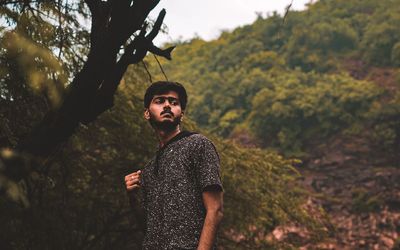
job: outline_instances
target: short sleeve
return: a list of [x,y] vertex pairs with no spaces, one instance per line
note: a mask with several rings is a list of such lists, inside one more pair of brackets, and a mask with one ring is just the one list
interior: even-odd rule
[[199,135],[198,147],[195,152],[196,152],[196,157],[195,166],[197,175],[197,179],[200,187],[202,191],[209,187],[215,188],[219,191],[223,191],[222,183],[220,176],[220,159],[218,154],[214,145],[210,140],[203,136]]

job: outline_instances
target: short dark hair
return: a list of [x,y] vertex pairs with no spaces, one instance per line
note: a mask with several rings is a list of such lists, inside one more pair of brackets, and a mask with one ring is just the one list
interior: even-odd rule
[[149,108],[151,102],[154,96],[164,94],[169,91],[173,91],[177,93],[178,94],[180,103],[182,110],[185,110],[187,102],[187,94],[185,89],[182,84],[178,83],[179,82],[162,81],[158,81],[153,83],[147,88],[144,98],[144,106],[145,108]]

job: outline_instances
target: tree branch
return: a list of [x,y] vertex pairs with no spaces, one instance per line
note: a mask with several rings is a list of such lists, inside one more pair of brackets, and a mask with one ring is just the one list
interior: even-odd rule
[[149,51],[153,53],[164,57],[170,60],[171,58],[171,53],[174,47],[171,47],[163,50],[155,46],[152,41],[159,32],[162,23],[166,13],[167,12],[163,9],[160,13],[154,26],[147,36],[146,35],[147,23],[144,23],[138,36],[136,36],[132,42],[127,46],[124,53],[116,64],[112,74],[103,81],[92,101],[83,119],[79,120],[86,125],[96,119],[96,117],[114,105],[114,95],[123,76],[127,68],[131,64],[135,64],[143,60],[147,53]]
[[[113,106],[113,98],[120,82],[129,65],[142,61],[148,51],[171,60],[171,53],[174,48],[160,49],[153,44],[153,39],[157,36],[166,13],[165,9],[161,11],[152,29],[146,37],[146,31],[147,25],[145,20],[151,10],[158,4],[159,0],[111,0],[107,1],[95,0],[84,0],[92,15],[92,20],[90,48],[86,62],[80,72],[76,74],[66,90],[62,104],[54,110],[50,110],[28,136],[20,141],[15,150],[18,157],[35,160],[23,161],[19,164],[12,164],[0,157],[0,178],[6,177],[16,183],[30,174],[33,170],[39,170],[42,166],[32,162],[39,162],[55,153],[57,148],[70,137],[81,123],[85,124],[95,120],[100,114]],[[117,60],[120,49],[128,40],[139,29],[139,34],[127,45],[122,56]],[[2,187],[0,182],[0,193],[8,192],[13,185]]]

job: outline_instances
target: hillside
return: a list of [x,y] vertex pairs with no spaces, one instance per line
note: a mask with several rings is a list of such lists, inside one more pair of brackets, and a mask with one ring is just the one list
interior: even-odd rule
[[[264,147],[273,147],[290,155],[300,155],[307,151],[308,144],[319,143],[340,132],[359,134],[368,127],[371,131],[371,139],[380,145],[382,138],[388,145],[388,149],[398,148],[399,131],[398,126],[399,95],[397,91],[399,79],[400,36],[398,30],[400,23],[399,1],[320,1],[310,6],[308,10],[299,12],[290,12],[285,20],[277,14],[259,18],[252,24],[224,33],[216,40],[209,42],[196,38],[190,41],[178,44],[173,62],[163,62],[163,66],[169,78],[188,84],[193,94],[189,114],[199,125],[225,137],[247,136],[252,142]],[[150,57],[149,62],[152,66],[151,73],[159,72],[158,67]],[[391,120],[391,124],[379,125],[380,121],[386,119]],[[157,79],[164,79],[163,75],[159,74]]]
[[[259,147],[275,150],[289,157],[299,158],[304,162],[296,168],[304,175],[297,181],[310,193],[307,205],[317,210],[321,206],[331,220],[332,228],[327,227],[330,236],[318,244],[310,243],[301,228],[287,227],[276,231],[276,238],[291,240],[300,247],[330,249],[391,249],[399,244],[400,198],[399,194],[400,162],[400,0],[372,1],[345,0],[320,1],[310,5],[306,11],[289,12],[285,19],[276,13],[259,17],[253,24],[244,26],[229,32],[223,32],[218,39],[208,42],[198,38],[178,44],[174,60],[170,62],[162,61],[163,68],[169,79],[188,84],[191,96],[188,115],[200,126],[226,138],[232,139],[247,147]],[[151,73],[160,71],[153,58],[147,58]],[[163,80],[163,74],[157,74],[156,79]],[[280,235],[280,230],[287,232]]]

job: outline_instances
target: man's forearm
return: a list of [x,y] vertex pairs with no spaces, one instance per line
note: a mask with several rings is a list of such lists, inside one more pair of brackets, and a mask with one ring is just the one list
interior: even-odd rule
[[214,211],[207,211],[199,242],[198,249],[199,250],[211,250],[215,241],[216,236],[218,228],[223,216],[223,214],[221,210],[218,210]]

